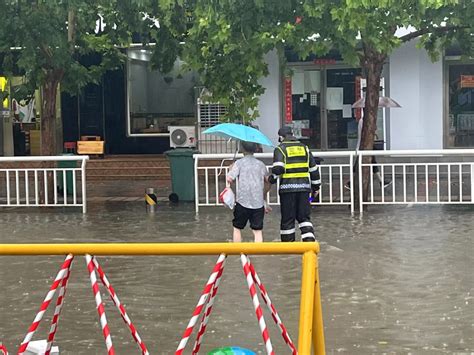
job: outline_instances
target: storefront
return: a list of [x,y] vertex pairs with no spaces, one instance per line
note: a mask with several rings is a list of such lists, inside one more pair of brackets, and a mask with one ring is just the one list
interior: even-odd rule
[[127,135],[131,137],[167,137],[169,133],[168,126],[194,125],[196,114],[196,89],[199,85],[198,76],[194,71],[182,70],[183,62],[178,59],[170,73],[164,74],[151,68],[151,51],[144,49],[128,49],[127,54],[128,59],[127,66]]
[[[425,50],[417,48],[415,40],[397,49],[387,61],[383,69],[380,94],[392,98],[402,106],[398,108],[380,108],[378,113],[376,138],[384,142],[384,149],[429,149],[474,148],[474,60],[462,60],[461,53],[451,48],[439,61],[433,62]],[[263,132],[276,142],[276,129],[283,124],[291,124],[297,136],[314,149],[331,150],[345,150],[354,149],[357,141],[357,120],[362,114],[361,110],[351,108],[352,104],[364,94],[364,80],[359,80],[360,69],[345,65],[337,55],[327,58],[310,58],[305,62],[298,62],[294,56],[287,56],[289,70],[285,71],[278,64],[278,56],[273,53],[266,58],[269,65],[270,76],[264,80],[266,91],[262,97],[259,106],[261,117],[256,121]],[[276,101],[280,102],[278,113],[271,109]],[[275,90],[275,82],[274,78],[279,78],[279,88]]]
[[[314,149],[331,150],[340,150],[355,149],[357,142],[357,119],[362,116],[361,109],[352,109],[352,104],[364,95],[364,86],[365,82],[361,80],[361,70],[357,68],[352,68],[334,59],[317,59],[309,63],[290,63],[289,68],[290,74],[285,76],[284,81],[285,111],[284,121],[292,127],[297,137]],[[377,135],[380,139],[384,139],[384,120],[383,111],[381,110],[378,124]]]
[[445,83],[446,101],[446,128],[444,138],[446,148],[461,148],[474,147],[474,61],[463,61],[454,58],[450,60],[448,58],[445,63],[445,75],[446,79]]
[[177,60],[171,73],[163,74],[151,67],[151,51],[138,47],[127,49],[127,62],[123,69],[106,73],[100,85],[87,85],[78,96],[62,95],[64,127],[64,141],[76,141],[82,136],[96,136],[105,137],[105,150],[107,154],[160,154],[169,149],[169,126],[194,126],[196,121],[196,87],[198,86],[197,75],[193,72],[181,70],[183,63]]
[[[199,79],[197,73],[182,70],[183,63],[177,60],[171,73],[163,74],[150,68],[151,53],[146,48],[134,47],[127,50],[127,62],[123,69],[106,73],[99,84],[86,86],[77,97],[61,93],[62,141],[76,141],[85,135],[99,136],[105,140],[105,153],[110,154],[160,154],[170,148],[168,126],[195,126],[199,116],[197,109]],[[432,62],[425,51],[416,47],[414,40],[392,53],[384,68],[380,94],[394,98],[402,108],[380,109],[377,124],[377,138],[385,142],[385,149],[423,149],[474,148],[474,60],[467,60],[450,50],[439,62]],[[269,52],[265,59],[269,66],[269,75],[261,80],[266,92],[260,97],[259,108],[260,116],[255,123],[276,145],[278,128],[283,124],[291,124],[297,136],[314,149],[329,150],[354,150],[357,140],[357,120],[362,114],[361,109],[352,109],[351,105],[364,95],[364,81],[360,79],[361,69],[347,66],[337,54],[322,58],[312,57],[303,63],[287,52],[287,67],[283,69],[275,52]],[[4,148],[10,131],[3,126]],[[38,122],[24,122],[34,126],[34,132],[39,132]],[[36,113],[32,119],[39,120]],[[10,150],[3,153],[10,155]]]

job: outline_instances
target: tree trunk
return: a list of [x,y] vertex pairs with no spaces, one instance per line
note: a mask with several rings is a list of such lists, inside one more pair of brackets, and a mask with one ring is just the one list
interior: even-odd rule
[[[42,88],[42,99],[41,122],[41,156],[52,156],[57,154],[56,135],[56,102],[58,86],[63,74],[63,72],[59,70],[52,70],[47,73],[46,80]],[[47,194],[48,198],[46,202],[46,198],[45,191],[41,190],[41,201],[44,203],[52,203],[55,186],[54,187],[53,170],[47,173]],[[55,166],[50,163],[45,163],[44,168],[52,168]]]
[[[373,150],[375,134],[377,127],[378,106],[380,94],[380,80],[386,55],[378,53],[370,49],[366,49],[362,66],[363,71],[367,82],[363,124],[362,129],[360,145],[359,150]],[[364,201],[367,201],[371,169],[367,168],[363,168],[363,197]],[[364,163],[371,163],[371,157],[365,157],[363,160]]]

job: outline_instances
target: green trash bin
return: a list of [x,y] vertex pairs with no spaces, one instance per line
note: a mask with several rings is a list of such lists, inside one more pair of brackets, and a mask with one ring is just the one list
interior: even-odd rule
[[[73,172],[71,171],[66,171],[66,191],[67,195],[73,195]],[[57,168],[61,169],[62,168],[76,168],[77,166],[77,161],[58,161],[57,164]],[[64,184],[63,171],[58,171],[57,176],[57,185],[58,189],[62,194],[64,191]],[[61,154],[64,156],[74,156],[74,154]]]
[[177,195],[179,201],[195,201],[194,180],[194,162],[193,155],[197,153],[197,150],[189,148],[177,148],[165,152],[165,154],[168,158],[170,162],[172,186],[172,192]]

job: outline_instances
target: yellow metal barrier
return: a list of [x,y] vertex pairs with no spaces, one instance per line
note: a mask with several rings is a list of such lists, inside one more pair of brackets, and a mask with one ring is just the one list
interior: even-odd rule
[[311,344],[315,355],[325,355],[324,333],[317,256],[320,249],[318,243],[307,243],[298,242],[294,243],[97,243],[91,244],[87,243],[81,244],[0,244],[0,255],[64,255],[68,254],[81,255],[89,254],[94,255],[212,255],[224,253],[230,255],[251,254],[255,255],[290,254],[302,254],[302,279],[300,308],[298,352],[301,355],[311,355]]

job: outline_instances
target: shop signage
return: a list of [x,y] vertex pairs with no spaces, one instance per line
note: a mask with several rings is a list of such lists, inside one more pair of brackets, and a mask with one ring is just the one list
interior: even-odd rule
[[461,77],[460,84],[461,88],[474,88],[474,75],[461,75]]
[[285,122],[287,123],[291,123],[292,121],[292,80],[290,76],[286,76],[288,77],[285,77]]
[[336,60],[335,59],[327,58],[319,58],[314,60],[314,64],[321,65],[329,65],[336,64]]

